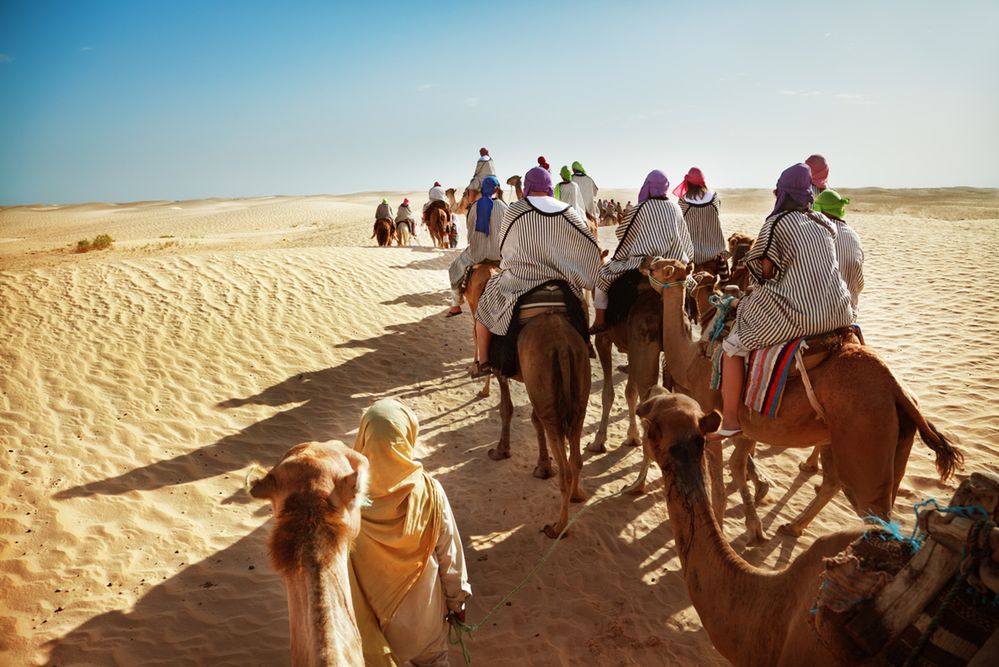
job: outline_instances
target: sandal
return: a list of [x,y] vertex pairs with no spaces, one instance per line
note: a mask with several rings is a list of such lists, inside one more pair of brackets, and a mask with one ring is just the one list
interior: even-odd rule
[[493,374],[493,368],[487,361],[486,363],[480,362],[475,362],[469,369],[469,376],[474,379],[484,377]]
[[712,441],[719,441],[724,440],[741,435],[744,431],[740,428],[736,428],[734,429],[720,429],[717,431],[705,435],[705,440]]
[[449,310],[447,314],[446,312],[445,318],[450,318],[459,315],[463,312],[460,307],[457,310],[453,309]]

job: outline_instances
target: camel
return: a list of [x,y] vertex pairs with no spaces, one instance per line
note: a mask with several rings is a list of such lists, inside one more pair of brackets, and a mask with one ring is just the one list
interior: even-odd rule
[[[637,446],[642,443],[636,411],[640,399],[650,388],[658,383],[660,375],[660,354],[662,350],[662,332],[661,297],[650,287],[643,287],[640,283],[638,295],[625,320],[618,323],[596,336],[594,343],[603,375],[602,406],[601,418],[595,438],[587,447],[588,452],[602,453],[606,451],[606,445],[608,422],[614,399],[612,352],[613,345],[628,356],[627,370],[628,376],[625,392],[629,413],[629,426],[624,446]],[[637,485],[630,489],[637,494],[641,490]]]
[[580,444],[591,382],[590,362],[586,343],[564,315],[556,312],[548,312],[533,316],[522,326],[517,343],[519,374],[511,378],[498,375],[501,397],[501,435],[497,447],[487,451],[493,461],[510,458],[510,425],[513,409],[509,386],[509,379],[524,381],[532,408],[531,419],[537,434],[539,453],[533,475],[545,480],[552,476],[550,452],[554,453],[558,465],[561,496],[560,518],[555,524],[546,524],[542,530],[550,538],[557,538],[568,525],[569,502],[582,502],[587,498],[580,488],[582,461]]
[[410,230],[412,223],[404,221],[398,224],[396,230],[397,244],[401,247],[410,245]]
[[272,565],[285,581],[289,610],[291,661],[296,666],[342,665],[364,667],[361,638],[357,626],[349,583],[348,556],[351,544],[360,529],[360,509],[364,502],[368,467],[366,457],[342,444],[309,442],[292,447],[271,471],[252,482],[249,491],[254,498],[271,500],[276,524],[268,543]]
[[731,266],[729,279],[727,285],[737,285],[743,293],[748,289],[750,276],[748,269],[745,266],[743,259],[755,242],[755,238],[749,235],[737,232],[731,235],[728,240],[728,251],[730,256]]
[[[499,273],[499,262],[486,260],[487,261],[474,265],[468,278],[464,294],[472,316],[473,349],[475,350],[475,357],[474,361],[479,362],[476,344],[475,317],[479,301],[489,279]],[[491,375],[487,375],[483,386],[478,395],[483,398],[489,397],[492,377]]]
[[[764,538],[755,503],[746,486],[746,465],[757,441],[779,447],[807,447],[830,444],[820,449],[824,475],[815,497],[800,515],[778,530],[797,537],[841,487],[858,515],[888,518],[904,473],[916,431],[936,456],[936,467],[942,480],[949,478],[964,458],[922,414],[910,392],[900,384],[883,361],[867,346],[861,345],[853,339],[831,348],[822,364],[807,370],[817,403],[822,407],[826,419],[819,419],[807,395],[801,376],[788,377],[779,415],[772,419],[740,405],[740,421],[744,433],[735,439],[737,448],[731,459],[733,477],[739,487],[745,505],[747,529],[756,543]],[[684,313],[685,281],[689,267],[675,260],[657,258],[643,262],[641,272],[654,278],[662,295],[665,366],[675,389],[694,398],[705,412],[721,407],[720,391],[709,389],[711,362],[704,354],[700,343],[691,339],[690,324]],[[724,503],[724,492],[712,485],[715,503]],[[639,475],[642,481],[645,477],[649,461],[648,452]],[[712,481],[720,481],[721,470],[712,470]]]
[[835,556],[865,532],[861,529],[844,531],[820,537],[783,571],[774,572],[749,565],[730,547],[713,514],[703,478],[704,435],[718,429],[721,419],[717,411],[704,414],[693,398],[656,389],[639,407],[649,448],[661,468],[666,489],[669,520],[690,598],[715,648],[736,667],[800,665],[819,667],[842,664],[808,624],[824,570],[824,558]]
[[451,216],[446,204],[442,201],[440,206],[434,206],[435,202],[424,212],[424,221],[435,247],[443,249],[447,249],[449,246],[447,231]]
[[519,200],[524,198],[524,192],[522,188],[522,180],[520,175],[514,175],[507,179],[506,184],[513,187],[516,195],[516,199]]
[[372,238],[377,238],[378,247],[383,247],[390,246],[391,242],[394,237],[393,224],[391,220],[385,219],[379,219],[374,224]]

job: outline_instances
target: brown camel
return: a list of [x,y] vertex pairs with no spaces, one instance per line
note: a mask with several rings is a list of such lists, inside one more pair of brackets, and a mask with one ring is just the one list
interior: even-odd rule
[[521,328],[517,344],[520,372],[512,378],[498,376],[501,396],[501,436],[497,447],[489,450],[488,454],[494,461],[510,458],[510,425],[513,409],[509,386],[509,379],[524,381],[532,407],[531,419],[537,434],[539,453],[533,475],[545,480],[552,476],[550,452],[554,453],[558,467],[561,495],[561,509],[558,523],[544,525],[543,530],[548,537],[557,538],[567,526],[570,502],[581,502],[587,498],[580,488],[582,461],[580,444],[591,382],[590,362],[586,343],[562,313],[548,312],[531,317]]
[[346,665],[352,667],[364,667],[364,658],[349,586],[348,557],[350,546],[360,529],[360,510],[364,501],[368,464],[365,457],[341,443],[302,443],[290,449],[272,470],[252,483],[250,493],[254,498],[271,500],[276,523],[269,544],[270,562],[285,581],[289,610],[291,659],[293,666]]
[[378,247],[383,247],[390,246],[394,235],[392,221],[387,219],[379,219],[374,224],[372,238],[377,238]]
[[756,239],[749,235],[741,233],[734,233],[728,238],[728,243],[731,266],[729,279],[726,285],[737,285],[742,292],[745,292],[748,288],[750,276],[749,272],[744,263],[744,258],[752,246]]
[[[624,445],[637,446],[641,444],[641,437],[636,410],[641,397],[653,386],[660,382],[660,354],[662,350],[662,314],[661,297],[643,280],[638,287],[638,295],[625,320],[616,324],[603,333],[597,335],[594,342],[603,375],[602,406],[601,418],[595,438],[587,447],[587,451],[600,453],[606,451],[608,421],[614,400],[612,345],[628,356],[628,377],[625,392],[629,413],[629,426]],[[631,490],[638,494],[644,489],[636,484]]]
[[[475,362],[479,361],[476,343],[475,324],[475,317],[479,301],[487,283],[491,277],[499,273],[499,261],[487,261],[474,265],[468,278],[464,294],[472,316],[473,349],[475,350]],[[484,398],[489,397],[492,375],[487,375],[483,386],[478,395]]]
[[762,666],[807,665],[817,667],[842,664],[821,641],[809,624],[824,567],[823,559],[834,556],[863,534],[862,530],[843,531],[820,537],[783,571],[774,572],[749,565],[729,545],[712,512],[703,475],[704,435],[718,429],[721,420],[717,411],[704,415],[696,401],[686,396],[668,393],[659,388],[638,408],[646,430],[647,444],[662,471],[666,490],[669,519],[690,598],[715,648],[735,666]]
[[[745,505],[747,529],[757,542],[764,537],[754,501],[746,486],[746,465],[757,441],[779,447],[808,447],[830,443],[821,449],[824,476],[815,498],[795,520],[781,527],[781,532],[798,536],[841,487],[858,515],[888,517],[904,473],[916,430],[936,456],[937,471],[945,481],[964,458],[920,412],[912,395],[899,383],[885,363],[873,351],[853,339],[831,349],[823,362],[808,371],[816,400],[825,413],[825,420],[819,419],[808,398],[800,376],[788,378],[778,417],[771,419],[740,405],[740,421],[744,433],[735,439],[737,448],[731,460],[733,478],[739,487]],[[679,261],[657,258],[643,263],[642,271],[652,276],[662,287],[665,366],[677,390],[694,398],[706,412],[721,406],[720,392],[708,388],[712,367],[699,342],[691,340],[690,323],[684,313],[684,283],[689,268]],[[712,481],[720,482],[721,470],[712,470]],[[642,480],[647,472],[648,456],[639,475]],[[724,503],[724,495],[714,495],[715,503]]]
[[513,187],[516,195],[516,199],[519,200],[524,198],[524,192],[522,188],[522,180],[520,175],[514,175],[507,179],[506,184]]
[[424,221],[435,247],[445,249],[449,248],[449,242],[447,234],[447,229],[450,222],[450,214],[446,204],[442,202],[437,206],[435,201],[424,213]]

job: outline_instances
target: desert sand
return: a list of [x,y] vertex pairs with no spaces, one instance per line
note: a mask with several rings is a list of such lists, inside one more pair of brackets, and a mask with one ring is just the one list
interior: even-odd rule
[[[558,482],[531,477],[536,451],[524,386],[514,386],[513,458],[495,463],[485,455],[499,435],[498,396],[476,398],[481,383],[465,376],[472,349],[470,315],[445,320],[448,266],[455,252],[421,248],[377,248],[369,238],[374,206],[385,195],[395,207],[404,195],[422,206],[425,193],[366,193],[351,195],[0,208],[0,430],[5,462],[0,471],[0,664],[280,665],[288,662],[287,613],[284,586],[267,561],[270,505],[252,500],[242,486],[251,462],[270,467],[291,446],[305,440],[353,439],[362,410],[376,398],[393,395],[410,404],[422,420],[422,462],[445,486],[461,530],[474,591],[467,618],[475,623],[514,586],[552,543],[538,530],[556,515]],[[852,190],[848,219],[864,240],[868,259],[860,320],[867,340],[917,395],[924,411],[968,458],[959,478],[975,470],[999,471],[999,356],[990,340],[999,329],[991,278],[999,250],[999,190],[884,190]],[[486,623],[469,645],[475,665],[723,665],[690,604],[671,537],[659,473],[653,471],[647,496],[610,498],[582,517],[539,575]],[[769,540],[749,548],[737,492],[731,485],[724,531],[738,552],[755,565],[780,568],[820,535],[860,523],[840,494],[798,540],[775,535],[776,527],[805,507],[818,480],[797,472],[808,450],[780,451],[761,446],[758,460],[776,483],[761,514]],[[623,488],[636,474],[641,452],[620,446],[625,434],[624,373],[619,372],[607,455],[585,455],[584,486],[595,501]],[[939,484],[929,451],[917,438],[894,512],[907,530],[912,524],[912,504],[927,497],[948,498],[960,480]],[[773,200],[766,190],[722,191],[724,231],[756,233]],[[68,247],[105,232],[117,240],[110,250],[75,255]],[[595,366],[585,440],[591,439],[598,420],[601,382]],[[633,190],[600,193],[624,201],[637,199]],[[600,231],[604,247],[613,247],[613,228]]]

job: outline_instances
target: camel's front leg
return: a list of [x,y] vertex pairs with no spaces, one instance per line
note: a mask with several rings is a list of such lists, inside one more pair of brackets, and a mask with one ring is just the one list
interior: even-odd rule
[[510,426],[513,412],[513,408],[508,379],[503,377],[498,377],[501,399],[500,399],[501,433],[497,448],[488,449],[488,456],[494,460],[500,460],[510,458]]
[[746,526],[750,536],[749,544],[758,544],[764,541],[764,535],[753,496],[749,491],[747,475],[747,463],[755,446],[755,442],[742,437],[733,438],[735,449],[730,460],[730,464],[733,478],[739,489],[744,506]]
[[538,457],[537,464],[533,472],[534,476],[540,479],[549,479],[552,475],[551,460],[546,439],[544,426],[540,419],[532,407],[531,419],[537,435],[538,445]]
[[629,354],[628,379],[626,386],[626,399],[628,404],[629,416],[629,423],[627,436],[624,442],[624,446],[638,446],[642,444],[642,440],[637,417],[637,407],[640,399],[639,390],[640,392],[639,384],[636,377],[636,364]]
[[587,451],[597,453],[606,452],[606,442],[609,417],[614,401],[614,391],[612,357],[612,343],[609,335],[599,333],[594,341],[603,374],[602,405],[601,418],[595,438],[587,447]]
[[791,522],[782,525],[777,529],[781,534],[800,537],[804,530],[828,502],[832,499],[842,486],[830,446],[819,446],[822,470],[822,481],[816,491],[816,495],[804,510]]
[[753,481],[755,492],[754,500],[757,505],[761,504],[768,494],[771,486],[771,482],[765,474],[761,472],[755,461],[755,457],[750,455],[747,460],[747,473],[749,480]]
[[630,486],[625,489],[625,492],[631,495],[643,495],[645,492],[645,485],[648,471],[650,466],[650,462],[654,459],[654,454],[651,449],[647,439],[643,439],[643,458],[641,467],[635,482]]

